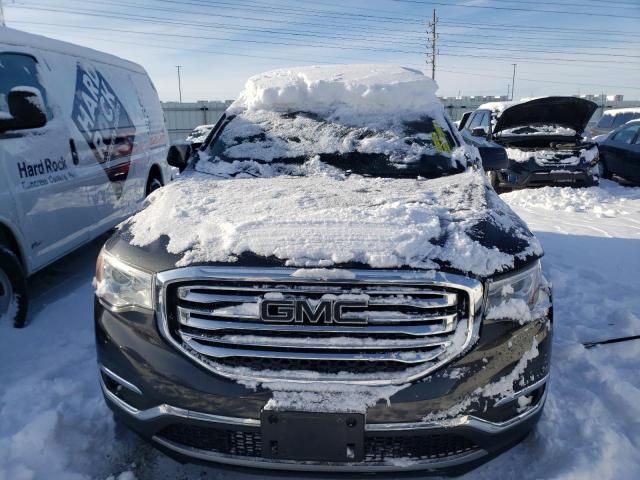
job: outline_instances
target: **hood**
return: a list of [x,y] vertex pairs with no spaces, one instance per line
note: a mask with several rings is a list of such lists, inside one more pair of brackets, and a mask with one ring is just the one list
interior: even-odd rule
[[147,207],[120,226],[120,236],[133,248],[143,251],[163,247],[177,267],[199,264],[243,264],[248,257],[292,267],[325,268],[357,265],[370,268],[413,268],[435,270],[451,270],[484,277],[511,269],[542,254],[540,246],[524,224],[488,186],[482,172],[470,171],[461,174],[430,180],[367,178],[353,176],[339,179],[324,175],[222,180],[206,174],[192,172],[150,195]]
[[583,133],[590,119],[597,108],[597,104],[591,101],[574,97],[545,97],[510,106],[501,113],[493,129],[494,133],[509,129],[531,125],[555,125],[573,129],[578,135]]

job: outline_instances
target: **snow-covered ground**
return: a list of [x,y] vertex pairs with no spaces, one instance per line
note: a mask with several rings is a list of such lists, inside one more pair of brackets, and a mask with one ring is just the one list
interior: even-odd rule
[[[555,288],[555,332],[551,387],[545,412],[535,432],[521,444],[466,476],[470,478],[493,479],[498,478],[640,479],[640,340],[585,349],[581,343],[640,333],[640,188],[623,187],[606,180],[601,186],[587,189],[548,188],[511,193],[503,196],[529,224],[545,247],[544,267]],[[13,330],[7,322],[0,322],[0,480],[117,479],[260,479],[260,474],[178,464],[159,453],[132,434],[115,427],[99,391],[93,343],[91,279],[100,242],[96,242],[37,275],[30,283],[34,298],[31,325],[23,330]]]

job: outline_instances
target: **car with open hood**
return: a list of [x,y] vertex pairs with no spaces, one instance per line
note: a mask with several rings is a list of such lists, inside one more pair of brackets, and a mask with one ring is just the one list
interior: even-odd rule
[[476,139],[473,143],[496,143],[505,147],[508,160],[507,167],[489,174],[493,187],[502,190],[549,185],[586,186],[596,185],[599,180],[597,163],[599,157],[597,145],[585,134],[586,127],[597,106],[594,102],[576,97],[545,97],[521,102],[495,102],[481,105],[467,121],[464,127],[466,138]]
[[106,402],[119,419],[177,459],[286,470],[366,472],[403,470],[458,471],[483,462],[522,439],[540,418],[547,392],[553,319],[550,287],[541,270],[542,245],[488,184],[476,149],[464,143],[435,95],[436,84],[417,70],[383,65],[341,65],[278,70],[251,77],[239,99],[228,108],[201,149],[188,157],[175,148],[169,162],[183,170],[178,180],[151,195],[144,210],[123,223],[103,248],[97,263],[95,323],[100,379]]

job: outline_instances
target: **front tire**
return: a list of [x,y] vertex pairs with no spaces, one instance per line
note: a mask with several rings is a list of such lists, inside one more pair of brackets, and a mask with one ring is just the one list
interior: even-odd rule
[[14,327],[21,328],[25,326],[27,317],[28,303],[28,294],[25,274],[19,260],[13,252],[4,246],[0,244],[0,320],[7,318],[14,323]]
[[158,174],[152,173],[151,173],[147,181],[146,190],[146,196],[150,195],[152,193],[163,186],[163,183],[161,179]]
[[600,178],[602,178],[610,180],[612,179],[612,175],[604,163],[604,162],[600,161],[598,164],[598,169]]
[[490,171],[486,173],[488,178],[491,186],[497,193],[501,193],[500,190],[499,184],[498,173],[495,171]]

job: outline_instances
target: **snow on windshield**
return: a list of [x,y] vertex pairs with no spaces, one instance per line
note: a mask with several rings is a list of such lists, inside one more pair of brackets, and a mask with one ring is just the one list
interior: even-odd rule
[[[420,72],[400,67],[381,65],[343,66],[309,67],[269,72],[249,79],[241,96],[227,111],[227,117],[231,120],[209,153],[210,157],[201,159],[196,168],[206,173],[229,174],[229,165],[219,165],[221,159],[231,163],[236,162],[269,163],[297,159],[299,163],[312,159],[316,155],[348,155],[352,153],[383,156],[398,168],[432,157],[440,159],[440,170],[465,168],[467,147],[457,147],[440,102],[435,95],[437,85]],[[236,164],[240,170],[247,165]]]

